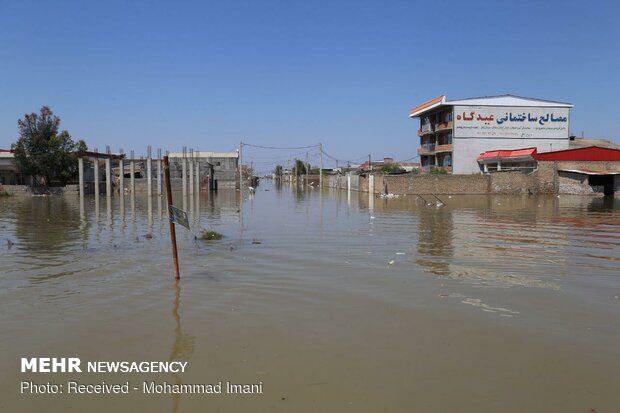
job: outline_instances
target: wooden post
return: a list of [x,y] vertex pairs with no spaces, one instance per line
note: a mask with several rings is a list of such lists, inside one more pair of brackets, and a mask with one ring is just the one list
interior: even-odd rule
[[164,172],[167,197],[168,212],[170,229],[170,235],[172,248],[172,252],[173,262],[175,274],[175,279],[180,279],[180,273],[179,269],[177,249],[176,238],[175,225],[172,220],[170,216],[171,214],[170,207],[173,206],[171,186],[169,166],[169,161],[168,156],[164,156],[163,160],[164,166],[163,165]]

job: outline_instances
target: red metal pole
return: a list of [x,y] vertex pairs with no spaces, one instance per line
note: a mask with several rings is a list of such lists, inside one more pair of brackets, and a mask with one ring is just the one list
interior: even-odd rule
[[171,240],[173,261],[175,273],[175,279],[180,279],[180,273],[178,261],[177,247],[176,238],[175,225],[171,217],[171,211],[170,207],[173,206],[171,186],[169,166],[169,161],[168,156],[164,156],[163,161],[163,165],[167,197],[168,213],[169,217],[170,231],[170,236]]

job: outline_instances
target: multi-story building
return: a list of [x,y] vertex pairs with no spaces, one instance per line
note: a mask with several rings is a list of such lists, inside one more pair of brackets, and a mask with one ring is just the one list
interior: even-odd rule
[[535,147],[540,152],[567,149],[569,145],[569,124],[571,104],[509,95],[504,95],[448,101],[443,95],[411,109],[409,117],[421,119],[418,134],[421,143],[418,150],[422,170],[443,169],[456,174],[466,174],[477,173],[481,170],[476,158],[482,153],[493,150],[506,150]]

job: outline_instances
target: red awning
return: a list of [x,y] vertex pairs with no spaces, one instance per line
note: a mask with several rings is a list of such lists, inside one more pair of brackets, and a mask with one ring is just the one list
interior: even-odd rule
[[536,153],[536,148],[525,148],[527,149],[509,150],[502,150],[490,151],[480,154],[477,158],[478,161],[485,159],[500,158],[524,157],[527,156],[533,157]]

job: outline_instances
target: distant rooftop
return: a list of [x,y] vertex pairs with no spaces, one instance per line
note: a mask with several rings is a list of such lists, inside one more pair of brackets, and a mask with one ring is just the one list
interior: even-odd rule
[[[238,152],[219,152],[199,151],[193,150],[194,158],[198,157],[201,158],[238,158],[239,155]],[[183,152],[172,152],[168,154],[169,158],[183,158]],[[190,158],[190,154],[189,152],[185,154],[185,158]]]
[[565,108],[573,108],[572,104],[568,103],[506,94],[507,95],[476,97],[449,101],[444,94],[440,96],[411,109],[409,115],[411,117],[417,117],[425,113],[441,106],[469,105],[476,106],[500,106],[523,107],[542,107]]
[[569,141],[569,148],[576,148],[594,146],[610,148],[616,149],[620,149],[620,145],[605,139],[585,138],[577,138]]

